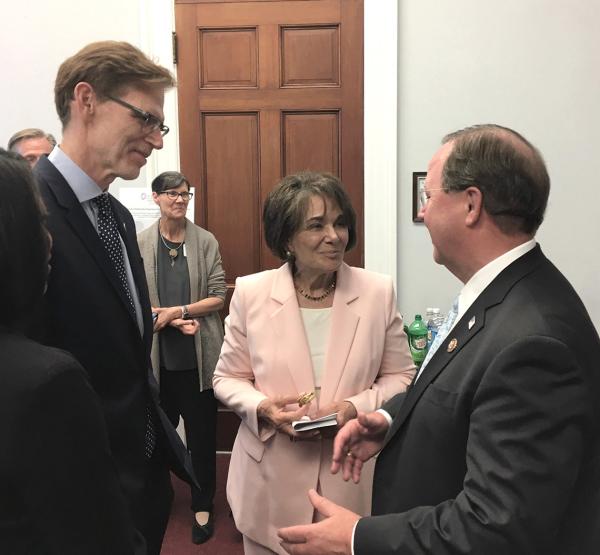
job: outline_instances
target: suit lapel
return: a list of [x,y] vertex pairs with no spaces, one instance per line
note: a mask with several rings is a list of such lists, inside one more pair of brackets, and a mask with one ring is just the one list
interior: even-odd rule
[[359,291],[354,287],[350,269],[346,264],[342,264],[337,274],[337,281],[332,309],[329,335],[327,346],[321,393],[320,405],[325,406],[333,401],[349,354],[353,343],[356,331],[360,318],[351,308],[351,303],[359,297]]
[[[141,307],[145,334],[152,326],[151,321],[151,316],[147,314],[150,308],[145,305],[144,299],[148,299],[148,293],[145,273],[140,258],[139,250],[135,233],[135,229],[128,229],[121,210],[123,210],[122,206],[117,206],[116,202],[110,194],[109,196],[119,231],[125,245],[134,282],[137,289],[139,302]],[[118,287],[119,296],[130,314],[128,299],[120,281],[112,264],[109,259],[110,266],[117,280],[112,282]],[[137,320],[133,319],[137,324]]]
[[[122,232],[122,237],[125,244],[133,277],[134,284],[137,290],[142,315],[143,331],[143,340],[149,353],[153,339],[153,323],[151,315],[151,306],[149,300],[149,294],[147,281],[137,239],[135,227],[131,217],[130,229],[126,226],[123,213],[126,209],[121,205],[117,203],[111,198],[119,227]],[[117,284],[121,299],[127,309],[130,305],[120,281]],[[133,321],[137,328],[138,324],[137,319],[132,317]]]
[[289,265],[285,264],[276,271],[271,291],[271,298],[275,305],[271,318],[273,327],[278,343],[278,348],[285,354],[288,370],[299,393],[314,391],[315,387],[312,362],[300,311],[297,300]]
[[[120,299],[125,309],[137,326],[129,307],[129,301],[120,281],[115,268],[110,260],[101,240],[74,193],[60,172],[45,158],[42,162],[42,167],[38,170],[45,178],[49,188],[56,200],[57,205],[64,211],[65,220],[74,233],[81,241],[113,287]],[[123,232],[123,225],[111,197],[111,201],[120,232]],[[132,251],[124,238],[124,240],[129,255]],[[134,279],[139,283],[138,278],[134,272]],[[136,265],[132,262],[132,272]],[[121,235],[127,238],[127,233]]]
[[[486,313],[488,309],[502,302],[514,284],[533,271],[545,258],[537,245],[536,247],[518,259],[502,271],[486,288],[464,314],[441,344],[416,382],[409,389],[404,401],[394,419],[387,437],[388,441],[401,427],[430,383],[442,372],[453,359],[485,326]],[[456,346],[449,348],[451,343]]]

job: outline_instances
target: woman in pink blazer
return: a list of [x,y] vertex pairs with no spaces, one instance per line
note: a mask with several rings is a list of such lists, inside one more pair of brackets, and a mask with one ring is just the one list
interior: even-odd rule
[[[267,196],[263,216],[266,242],[271,250],[286,262],[282,267],[237,279],[226,324],[224,345],[213,378],[215,395],[242,418],[232,453],[226,490],[237,528],[243,533],[245,554],[285,553],[279,544],[278,528],[318,520],[306,494],[313,487],[330,499],[362,515],[370,512],[372,463],[365,466],[360,484],[344,482],[340,476],[330,474],[333,434],[359,411],[371,411],[408,386],[415,372],[390,278],[344,264],[344,253],[356,243],[355,212],[337,177],[308,172],[287,177]],[[322,431],[295,432],[290,424],[305,415],[311,418],[337,412],[337,426]],[[315,400],[299,408],[300,395],[315,392]]]

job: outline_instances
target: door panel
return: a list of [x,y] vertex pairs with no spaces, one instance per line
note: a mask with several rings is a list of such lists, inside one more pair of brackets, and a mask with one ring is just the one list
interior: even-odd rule
[[283,147],[284,151],[282,163],[283,175],[292,174],[305,169],[311,169],[339,175],[339,112],[307,112],[283,112],[282,117]]
[[[202,182],[211,185],[203,188],[206,198],[204,207],[206,227],[217,237],[228,276],[239,276],[254,272],[260,261],[260,223],[256,216],[259,209],[259,125],[257,113],[203,113],[202,117],[201,142],[204,147],[201,171]],[[233,235],[229,232],[233,221],[237,229],[246,232]]]

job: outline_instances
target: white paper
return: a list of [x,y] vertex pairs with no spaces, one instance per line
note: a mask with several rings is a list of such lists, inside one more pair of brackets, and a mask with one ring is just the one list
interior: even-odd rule
[[313,420],[306,416],[300,420],[292,422],[292,426],[295,431],[306,431],[330,426],[337,425],[337,413],[333,413]]

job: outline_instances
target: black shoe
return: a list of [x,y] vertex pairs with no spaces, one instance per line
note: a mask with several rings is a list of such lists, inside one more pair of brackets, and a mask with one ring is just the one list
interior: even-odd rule
[[211,513],[207,522],[205,525],[200,525],[196,520],[195,516],[194,516],[192,528],[192,542],[195,544],[202,544],[209,540],[213,535],[214,531],[214,527],[213,514]]

